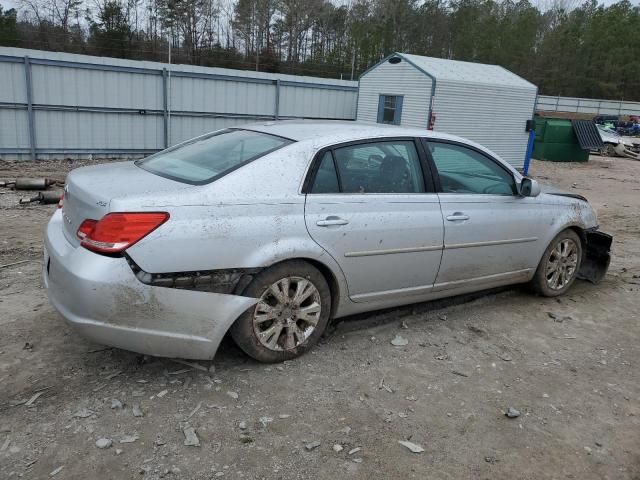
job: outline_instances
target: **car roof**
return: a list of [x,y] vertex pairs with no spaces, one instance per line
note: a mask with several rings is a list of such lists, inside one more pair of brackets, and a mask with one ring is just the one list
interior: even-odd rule
[[311,140],[332,137],[331,140],[348,141],[350,138],[354,140],[385,136],[429,136],[445,138],[455,138],[448,135],[437,134],[426,129],[401,127],[399,126],[365,122],[314,120],[286,120],[282,121],[271,121],[254,123],[237,127],[245,129],[276,135],[297,141]]
[[246,129],[279,136],[299,142],[311,142],[316,148],[346,142],[384,137],[424,137],[434,139],[449,140],[462,143],[476,148],[499,160],[512,171],[519,174],[510,164],[482,145],[468,139],[440,132],[436,132],[425,128],[407,127],[367,122],[317,120],[285,120],[281,121],[269,121],[244,125],[232,128]]

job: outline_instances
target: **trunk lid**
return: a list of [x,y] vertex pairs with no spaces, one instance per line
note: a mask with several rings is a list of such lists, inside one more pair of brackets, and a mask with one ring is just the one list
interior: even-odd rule
[[76,246],[81,243],[76,234],[81,223],[87,219],[99,220],[110,211],[110,203],[114,198],[141,195],[182,191],[194,187],[155,175],[138,167],[132,162],[121,162],[80,168],[72,171],[68,176],[65,187],[63,207],[64,231],[65,236],[69,242]]

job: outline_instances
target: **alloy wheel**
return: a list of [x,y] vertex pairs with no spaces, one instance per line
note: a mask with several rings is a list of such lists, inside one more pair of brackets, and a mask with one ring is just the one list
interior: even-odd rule
[[568,237],[559,241],[550,253],[545,270],[545,276],[548,287],[554,290],[560,290],[566,286],[573,278],[576,273],[578,261],[578,247],[574,241]]
[[321,317],[321,302],[319,290],[310,280],[300,277],[292,276],[278,280],[266,289],[260,298],[255,308],[253,316],[253,326],[256,337],[263,346],[274,351],[292,350],[302,344],[313,334]]

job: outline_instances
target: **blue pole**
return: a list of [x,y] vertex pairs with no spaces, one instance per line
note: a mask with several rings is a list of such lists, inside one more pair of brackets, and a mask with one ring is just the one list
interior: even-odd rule
[[531,158],[533,150],[535,139],[536,133],[535,135],[535,130],[531,130],[530,132],[527,149],[525,159],[523,173],[526,177],[528,175],[528,171],[530,166]]

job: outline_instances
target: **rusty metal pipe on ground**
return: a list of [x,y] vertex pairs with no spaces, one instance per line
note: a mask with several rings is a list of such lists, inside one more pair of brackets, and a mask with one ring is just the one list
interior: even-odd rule
[[62,193],[61,191],[48,191],[44,192],[39,192],[36,196],[29,198],[24,199],[20,199],[19,204],[25,204],[34,203],[36,202],[42,204],[55,204],[59,202],[61,197]]

